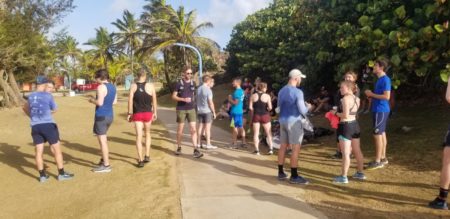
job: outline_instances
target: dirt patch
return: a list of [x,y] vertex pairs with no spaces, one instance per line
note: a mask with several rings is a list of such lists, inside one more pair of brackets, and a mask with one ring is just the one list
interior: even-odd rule
[[56,101],[60,110],[54,115],[60,130],[65,161],[65,169],[76,174],[72,181],[58,182],[55,177],[57,170],[48,147],[44,158],[49,167],[51,178],[46,184],[40,184],[37,180],[37,174],[34,163],[34,150],[30,133],[29,120],[20,109],[0,110],[0,163],[0,175],[3,175],[0,185],[3,202],[0,218],[143,218],[181,218],[178,180],[176,174],[176,161],[173,156],[168,156],[165,151],[171,147],[167,140],[167,131],[158,123],[154,124],[152,133],[153,139],[151,154],[152,162],[142,169],[135,168],[136,150],[134,144],[134,130],[133,125],[125,121],[126,111],[126,101],[121,100],[115,108],[115,120],[109,132],[111,164],[114,170],[108,174],[95,174],[90,170],[99,159],[99,151],[96,138],[92,134],[92,128],[94,107],[87,103],[86,97],[79,96],[75,97],[57,97]]

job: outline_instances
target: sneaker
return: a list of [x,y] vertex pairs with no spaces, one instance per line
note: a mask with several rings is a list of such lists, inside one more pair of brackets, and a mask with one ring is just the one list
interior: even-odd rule
[[260,152],[255,150],[252,154],[257,155],[259,156],[260,154]]
[[112,169],[111,166],[106,166],[103,164],[91,170],[94,172],[98,173],[102,173],[111,172]]
[[194,158],[201,158],[203,155],[204,154],[199,151],[200,150],[195,149],[193,155]]
[[282,173],[278,173],[278,180],[284,180],[288,178],[288,175],[283,172]]
[[268,150],[270,151],[266,154],[269,155],[273,155],[274,154],[273,150]]
[[448,210],[448,207],[447,202],[438,198],[435,198],[435,200],[431,201],[428,206],[432,208],[437,209]]
[[103,158],[100,158],[100,160],[97,165],[100,166],[104,164]]
[[176,152],[175,150],[175,155],[180,155],[181,153],[181,147],[177,147]]
[[383,158],[385,159],[381,159],[381,162],[383,165],[387,165],[389,162],[387,158]]
[[368,170],[373,170],[381,168],[385,167],[384,166],[381,162],[371,162],[371,164],[370,162],[366,168]]
[[149,156],[144,156],[144,158],[143,162],[145,163],[149,163],[151,161]]
[[342,159],[342,153],[340,151],[335,151],[337,152],[330,157],[333,159]]
[[234,149],[238,149],[238,146],[236,144],[232,143],[231,143],[229,147],[229,148]]
[[345,176],[339,176],[335,177],[333,182],[335,183],[344,184],[348,184],[348,178]]
[[206,144],[205,149],[217,149],[218,147],[211,145],[207,145]]
[[289,183],[294,184],[300,184],[305,185],[309,184],[309,181],[304,178],[300,176],[294,177],[291,176],[290,180],[289,178]]
[[202,144],[197,144],[197,148],[204,149],[205,149]]
[[240,146],[243,148],[247,148],[247,147],[246,143],[242,143]]
[[352,178],[355,179],[361,180],[365,180],[366,178],[365,174],[361,172],[356,172],[353,176],[352,174]]
[[45,174],[47,175],[41,176],[39,178],[39,182],[42,183],[46,182],[49,178],[49,175]]
[[69,180],[73,178],[74,176],[74,174],[67,172],[62,173],[64,174],[59,174],[57,178],[59,180],[57,181]]
[[143,168],[145,164],[144,165],[144,161],[138,161],[137,166],[139,168]]

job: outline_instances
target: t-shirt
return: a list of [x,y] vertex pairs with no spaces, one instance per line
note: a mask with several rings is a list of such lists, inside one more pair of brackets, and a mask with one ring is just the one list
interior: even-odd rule
[[[386,91],[391,91],[391,80],[386,74],[378,79],[375,85],[375,88],[373,92],[374,94],[381,95]],[[372,112],[390,112],[389,100],[379,100],[381,99],[372,98]]]
[[30,110],[31,126],[33,126],[39,124],[51,123],[55,123],[55,122],[52,117],[52,111],[56,109],[56,104],[54,101],[53,97],[50,93],[44,92],[34,92],[29,96],[28,101],[29,106]]
[[233,100],[238,100],[238,103],[236,104],[232,104],[230,113],[233,114],[239,115],[244,113],[243,108],[244,99],[245,93],[244,95],[244,90],[240,88],[238,88],[233,92],[232,96]]
[[306,118],[306,114],[308,110],[304,100],[304,96],[302,91],[294,86],[286,85],[280,91],[278,95],[278,106],[280,110],[279,117],[279,123],[285,124],[292,123],[304,117]]
[[178,101],[177,103],[176,110],[191,110],[195,108],[195,98],[194,100],[195,92],[195,85],[193,81],[188,81],[180,80],[182,81],[177,83],[175,91],[178,92],[178,97],[183,98],[191,98],[192,101],[189,103],[187,103],[183,101]]
[[204,84],[198,88],[197,93],[197,112],[202,114],[211,113],[211,109],[209,107],[208,101],[213,99],[213,94],[211,89],[205,84]]

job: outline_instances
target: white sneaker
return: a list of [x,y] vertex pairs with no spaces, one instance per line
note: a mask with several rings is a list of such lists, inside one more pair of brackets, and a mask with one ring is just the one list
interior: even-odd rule
[[217,149],[218,147],[211,145],[206,145],[205,148],[208,149]]

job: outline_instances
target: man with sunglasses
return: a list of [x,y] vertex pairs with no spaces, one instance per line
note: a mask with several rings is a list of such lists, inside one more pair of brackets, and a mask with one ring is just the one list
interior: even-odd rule
[[193,155],[195,158],[199,158],[203,156],[203,155],[199,150],[197,146],[197,138],[196,121],[197,117],[195,107],[195,93],[196,87],[194,82],[192,79],[193,72],[191,68],[186,65],[183,69],[183,76],[181,80],[177,82],[176,87],[172,95],[172,99],[177,102],[176,111],[178,127],[177,132],[177,148],[175,152],[176,156],[181,154],[181,143],[183,135],[184,124],[187,119],[190,129],[191,138],[194,149]]

